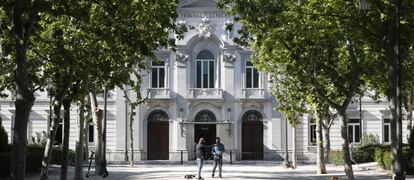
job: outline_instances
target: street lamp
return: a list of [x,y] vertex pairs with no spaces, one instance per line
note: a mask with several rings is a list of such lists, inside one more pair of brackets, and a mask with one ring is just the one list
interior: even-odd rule
[[104,168],[103,166],[105,172],[107,172],[106,168],[107,164],[106,155],[106,150],[107,140],[106,142],[107,137],[106,133],[107,129],[107,98],[108,94],[106,86],[105,85],[104,92],[104,104],[103,127],[103,147],[102,151],[103,155],[103,160]]
[[287,125],[288,123],[286,117],[285,120],[285,143],[286,141],[285,146],[285,155],[283,163],[285,167],[287,167],[291,164],[289,164],[288,146],[288,125]]
[[128,142],[127,134],[128,114],[128,100],[126,96],[126,93],[123,98],[125,105],[125,161],[127,162],[129,161],[128,154],[128,149],[127,140]]

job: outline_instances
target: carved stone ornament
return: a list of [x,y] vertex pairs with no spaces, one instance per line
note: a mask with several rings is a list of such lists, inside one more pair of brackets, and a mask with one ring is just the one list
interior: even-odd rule
[[176,53],[176,61],[183,63],[187,63],[188,59],[188,55],[184,54],[182,54],[178,53],[177,55]]
[[236,56],[231,54],[224,54],[223,59],[223,61],[228,63],[232,63],[236,60]]
[[205,17],[203,18],[202,19],[202,23],[199,24],[196,28],[196,29],[199,33],[199,37],[202,38],[206,38],[206,39],[211,37],[211,35],[215,30],[215,25],[211,25],[210,23],[210,19],[206,17]]

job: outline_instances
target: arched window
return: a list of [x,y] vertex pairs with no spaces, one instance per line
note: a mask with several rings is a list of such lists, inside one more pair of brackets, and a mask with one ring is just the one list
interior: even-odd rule
[[214,59],[214,56],[213,55],[210,51],[204,50],[198,53],[200,54],[197,55],[197,59]]
[[155,110],[151,112],[148,117],[148,121],[166,121],[168,120],[168,116],[167,113],[161,110]]
[[214,88],[215,76],[214,77],[215,71],[215,67],[214,58],[213,54],[210,51],[204,50],[197,55],[196,64],[196,88]]
[[195,121],[200,122],[212,122],[216,121],[216,118],[214,114],[210,111],[206,110],[203,110],[198,113],[197,114],[195,118]]
[[259,112],[255,110],[247,110],[249,111],[245,112],[242,118],[243,121],[261,121],[263,118],[260,112]]

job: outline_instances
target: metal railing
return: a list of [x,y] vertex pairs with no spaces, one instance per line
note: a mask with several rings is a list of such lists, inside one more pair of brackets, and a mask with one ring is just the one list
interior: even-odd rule
[[[178,161],[181,165],[187,162],[191,162],[195,160],[195,154],[192,154],[194,155],[190,157],[190,153],[189,155],[186,150],[177,150],[179,151],[170,152],[169,151],[167,155],[165,152],[150,152],[152,153],[144,152],[135,152],[134,155],[134,162],[138,162],[143,161],[150,163],[155,163],[155,164],[159,163],[162,164],[166,162],[167,161],[173,163],[177,163]],[[125,152],[118,151],[116,152],[108,152],[108,150],[106,154],[107,162],[110,163],[126,163],[125,158]],[[226,151],[223,158],[225,163],[228,162],[229,164],[233,164],[233,159],[236,154],[237,157],[237,151],[229,150],[230,151]],[[206,160],[208,161],[213,159],[211,154]],[[131,156],[131,152],[128,153],[129,159]]]

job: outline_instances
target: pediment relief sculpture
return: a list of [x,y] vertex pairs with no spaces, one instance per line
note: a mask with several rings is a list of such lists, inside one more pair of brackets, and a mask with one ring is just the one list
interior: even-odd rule
[[205,17],[200,21],[202,21],[196,28],[196,29],[199,33],[199,37],[202,38],[206,39],[210,38],[212,34],[215,30],[215,25],[211,25],[210,23],[210,19],[206,17]]

